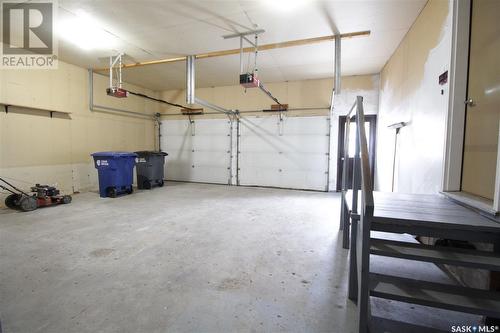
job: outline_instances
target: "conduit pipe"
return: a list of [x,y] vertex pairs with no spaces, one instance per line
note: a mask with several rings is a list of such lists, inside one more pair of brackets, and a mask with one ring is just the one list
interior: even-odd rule
[[194,104],[195,102],[195,57],[191,55],[186,57],[186,103],[189,104]]
[[[335,79],[334,86],[334,92],[336,95],[340,94],[341,90],[341,39],[340,35],[336,35],[335,38],[335,46],[334,63],[334,75]],[[332,107],[333,105],[333,100],[332,102]]]
[[[88,69],[89,77],[89,107],[90,111],[95,112],[121,113],[128,115],[132,115],[137,117],[141,117],[153,120],[155,119],[155,116],[138,112],[131,111],[110,107],[99,105],[94,104],[94,100],[93,95],[94,91],[93,82],[94,71],[92,69]],[[99,75],[103,75],[98,73],[97,73]]]
[[194,104],[198,104],[219,112],[229,115],[236,113],[231,110],[226,109],[211,103],[200,98],[197,98],[195,92],[195,56],[191,55],[186,57],[186,103],[190,105]]
[[332,158],[332,132],[332,120],[334,113],[335,103],[336,97],[340,94],[341,90],[341,39],[342,39],[341,35],[335,35],[334,38],[334,88],[332,92],[330,107],[329,118],[329,133],[328,150],[329,156],[328,154],[327,185],[327,191],[330,191],[330,174],[331,170]]

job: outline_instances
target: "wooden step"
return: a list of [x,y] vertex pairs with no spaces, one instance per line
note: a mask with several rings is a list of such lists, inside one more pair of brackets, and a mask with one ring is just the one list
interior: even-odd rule
[[372,273],[370,273],[370,295],[376,297],[432,307],[498,318],[500,318],[500,293],[498,292],[437,283]]
[[445,247],[427,245],[416,243],[411,243],[391,240],[379,239],[373,238],[371,241],[370,253],[376,255],[405,259],[420,261],[431,262],[437,264],[444,264],[483,269],[494,271],[500,271],[500,257],[496,254],[492,252]]
[[449,330],[446,331],[434,328],[407,323],[385,318],[380,317],[372,316],[370,327],[370,333],[402,333],[400,332],[409,333],[420,333],[424,332],[429,333],[449,333]]

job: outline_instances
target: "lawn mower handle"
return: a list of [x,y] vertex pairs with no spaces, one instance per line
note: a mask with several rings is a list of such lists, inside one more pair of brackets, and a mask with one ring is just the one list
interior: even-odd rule
[[[19,192],[27,196],[29,196],[29,194],[21,190],[8,182],[2,178],[0,178],[0,182],[1,181],[8,185]],[[14,194],[18,194],[12,190],[4,186],[0,185],[0,187]]]

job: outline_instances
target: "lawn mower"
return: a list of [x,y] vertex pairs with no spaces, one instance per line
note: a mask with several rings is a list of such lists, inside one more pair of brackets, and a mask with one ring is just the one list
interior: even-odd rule
[[41,207],[50,206],[60,204],[67,204],[72,201],[72,197],[68,195],[61,195],[59,190],[52,186],[36,184],[35,186],[31,187],[31,194],[21,190],[0,177],[0,181],[3,182],[6,186],[0,184],[0,188],[11,193],[5,200],[5,204],[8,208],[17,209],[24,211],[31,211]]

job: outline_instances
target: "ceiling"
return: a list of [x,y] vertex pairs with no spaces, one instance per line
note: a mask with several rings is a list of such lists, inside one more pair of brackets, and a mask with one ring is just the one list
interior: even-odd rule
[[[61,35],[59,42],[59,59],[84,67],[105,67],[108,61],[104,58],[122,51],[130,57],[129,63],[239,48],[239,39],[222,39],[223,35],[255,29],[265,29],[265,33],[259,36],[259,44],[263,44],[330,35],[336,32],[345,33],[366,30],[372,31],[370,36],[342,40],[342,75],[355,75],[379,73],[425,5],[426,0],[317,1],[312,0],[194,1],[158,1],[152,0],[134,1],[130,0],[118,1],[59,0],[59,22],[70,23],[83,15],[91,20],[88,25],[106,35],[108,39],[92,49],[82,49],[78,38]],[[259,77],[265,82],[325,78],[333,76],[333,42],[325,42],[318,44],[265,51],[260,52],[258,58]],[[132,68],[124,70],[124,80],[155,90],[181,89],[185,84],[185,62],[173,63]],[[239,70],[239,55],[196,60],[196,87],[205,87],[237,84]],[[281,8],[272,7],[269,3],[281,3]],[[246,54],[243,60],[246,66],[250,54]],[[253,64],[252,55],[249,62]]]

